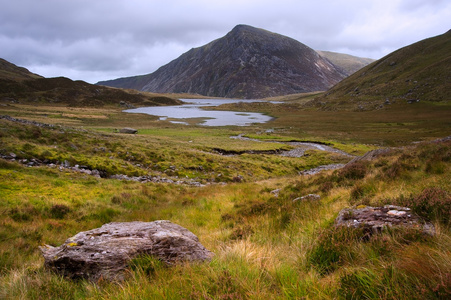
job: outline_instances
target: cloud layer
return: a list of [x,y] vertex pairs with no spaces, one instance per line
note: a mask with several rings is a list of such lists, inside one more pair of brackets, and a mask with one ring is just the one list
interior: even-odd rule
[[318,0],[313,1],[301,0],[227,0],[214,1],[198,0],[187,1],[177,0],[73,0],[69,1],[53,0],[0,0],[0,57],[47,77],[64,76],[76,80],[80,79],[93,83],[97,81],[150,73],[194,47],[198,47],[223,36],[237,24],[247,24],[289,36],[315,49],[341,52],[377,59],[399,48],[425,38],[443,33],[450,29],[451,2],[447,0],[338,0],[334,1]]

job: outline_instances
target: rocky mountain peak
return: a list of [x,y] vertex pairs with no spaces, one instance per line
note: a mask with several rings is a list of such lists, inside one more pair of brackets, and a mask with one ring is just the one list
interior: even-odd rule
[[327,89],[345,77],[341,69],[322,57],[314,50],[291,38],[247,25],[237,25],[225,36],[201,47],[192,49],[151,74],[98,83],[105,85],[127,88],[134,88],[144,91],[159,92],[196,93],[208,96],[243,98],[259,98],[294,93],[317,91]]

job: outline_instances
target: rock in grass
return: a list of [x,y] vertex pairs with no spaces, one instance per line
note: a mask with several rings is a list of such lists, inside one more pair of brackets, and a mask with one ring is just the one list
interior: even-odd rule
[[302,201],[317,201],[321,199],[320,195],[314,194],[309,194],[307,195],[293,199],[293,202]]
[[410,208],[391,205],[386,205],[383,207],[359,206],[356,208],[346,208],[341,211],[335,221],[335,226],[359,227],[370,228],[374,232],[379,232],[386,227],[398,227],[415,228],[420,230],[424,233],[430,235],[435,235],[435,228],[432,223],[426,222],[417,215],[412,212]]
[[135,134],[139,131],[133,128],[129,128],[125,127],[127,128],[123,128],[118,131],[121,133],[131,134]]
[[46,267],[64,276],[75,279],[82,278],[96,281],[100,279],[115,280],[123,280],[129,263],[132,259],[141,255],[150,255],[170,265],[182,261],[209,261],[213,254],[200,243],[196,235],[183,227],[165,220],[151,222],[115,222],[106,224],[99,228],[79,233],[66,240],[64,244],[58,247],[47,246],[39,247],[45,259],[45,267]]

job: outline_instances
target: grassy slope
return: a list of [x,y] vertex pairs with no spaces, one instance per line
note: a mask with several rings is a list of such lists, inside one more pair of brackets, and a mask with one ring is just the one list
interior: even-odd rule
[[[78,107],[101,107],[107,105],[114,105],[119,106],[120,103],[136,106],[175,105],[181,103],[178,99],[170,96],[152,93],[142,93],[131,90],[123,90],[94,85],[81,81],[73,81],[65,77],[48,78],[21,77],[15,76],[15,74],[22,74],[19,68],[12,68],[12,72],[0,65],[0,99],[0,103],[7,105],[11,103],[25,103],[35,105],[45,104],[54,105],[60,105]],[[5,71],[8,78],[1,78]]]
[[369,65],[345,79],[331,89],[323,96],[310,103],[324,109],[361,109],[365,110],[379,108],[387,100],[393,103],[400,103],[404,104],[409,100],[420,100],[420,102],[438,102],[444,105],[450,105],[451,93],[451,31],[441,35],[420,41],[400,49]]
[[[302,178],[296,175],[299,170],[320,164],[340,161],[339,157],[313,152],[306,158],[284,158],[268,155],[221,156],[210,151],[213,146],[226,149],[279,149],[283,144],[231,140],[229,136],[241,133],[263,139],[316,139],[339,144],[340,136],[336,126],[346,126],[355,135],[351,143],[341,144],[346,150],[361,153],[370,148],[358,142],[376,134],[368,131],[370,125],[358,127],[349,115],[337,114],[332,118],[325,115],[307,130],[296,120],[303,113],[313,121],[325,112],[295,111],[291,108],[272,110],[280,115],[278,126],[273,133],[265,133],[265,129],[274,127],[274,123],[263,127],[229,128],[186,127],[158,121],[148,116],[123,114],[116,108],[85,108],[17,105],[2,108],[1,113],[71,127],[43,128],[0,120],[1,147],[3,155],[12,151],[22,158],[37,157],[41,159],[64,160],[131,175],[150,172],[164,176],[194,177],[204,181],[233,181],[235,176],[242,175],[245,182],[198,187],[164,184],[129,182],[98,178],[65,170],[46,167],[30,168],[0,159],[0,298],[128,299],[141,298],[199,299],[294,298],[330,299],[356,297],[410,299],[445,298],[450,294],[449,271],[451,267],[449,220],[442,217],[451,200],[443,195],[450,191],[450,143],[427,143],[392,151],[374,162],[361,164],[356,167]],[[43,270],[43,260],[36,248],[44,243],[58,245],[77,232],[94,228],[111,221],[151,220],[168,219],[193,231],[204,245],[216,254],[211,263],[196,265],[182,265],[168,269],[153,259],[143,258],[135,260],[129,280],[122,284],[72,282]],[[424,193],[430,193],[439,190],[435,207],[424,210],[437,226],[438,236],[427,239],[413,232],[387,232],[368,241],[362,241],[352,232],[333,230],[332,223],[339,210],[350,205],[418,202]],[[386,144],[413,139],[413,133],[425,134],[419,126],[397,132],[394,138],[389,135],[381,141]],[[139,135],[113,134],[113,128],[133,125],[141,130]],[[316,192],[322,196],[320,202],[292,202],[296,197]],[[366,112],[366,118],[377,118],[377,114]],[[279,198],[270,192],[280,188]]]
[[[451,267],[449,224],[449,217],[444,221],[432,214],[439,233],[435,238],[426,238],[411,232],[387,232],[366,242],[354,237],[353,232],[341,232],[332,229],[332,222],[339,210],[351,204],[372,204],[399,203],[422,194],[427,187],[450,191],[450,143],[422,145],[392,152],[371,163],[360,165],[358,175],[350,169],[309,177],[243,183],[199,188],[159,184],[147,184],[95,178],[84,175],[45,168],[28,168],[2,160],[0,169],[1,183],[1,265],[0,296],[16,298],[63,298],[67,299],[90,298],[94,299],[165,298],[288,298],[305,297],[320,299],[350,296],[351,291],[374,298],[421,299],[449,295],[449,271]],[[68,237],[80,231],[96,227],[111,221],[151,220],[168,219],[188,228],[198,235],[202,243],[216,254],[211,263],[191,266],[187,264],[168,269],[152,259],[137,260],[130,279],[122,285],[103,283],[96,285],[84,282],[72,282],[45,271],[37,247],[44,243],[58,245]],[[318,202],[292,202],[293,199],[309,193],[319,193],[323,198]],[[281,188],[279,197],[275,198],[269,191]]]
[[21,81],[25,80],[42,78],[42,77],[36,74],[30,72],[25,68],[19,67],[5,60],[0,58],[0,79],[4,79],[17,81]]

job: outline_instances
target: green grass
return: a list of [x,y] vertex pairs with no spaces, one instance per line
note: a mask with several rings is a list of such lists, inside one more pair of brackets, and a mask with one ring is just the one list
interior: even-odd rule
[[[420,195],[428,186],[447,190],[451,188],[449,178],[442,176],[449,173],[451,166],[446,154],[451,148],[449,144],[423,144],[400,151],[393,152],[365,165],[359,174],[354,169],[334,171],[315,176],[202,187],[191,187],[162,184],[127,182],[94,178],[85,175],[42,168],[29,168],[3,161],[0,176],[4,183],[1,187],[1,265],[0,296],[16,298],[114,299],[151,298],[171,298],[175,299],[202,298],[226,299],[267,298],[271,299],[304,297],[316,299],[353,298],[439,299],[449,296],[449,271],[451,266],[449,224],[434,214],[430,215],[438,230],[438,236],[427,238],[416,232],[404,231],[390,231],[373,237],[367,241],[360,239],[358,232],[334,229],[332,223],[339,210],[349,205],[354,185],[367,185],[377,192],[363,195],[370,205],[392,202],[407,194]],[[151,220],[168,219],[193,231],[207,248],[216,253],[211,263],[167,267],[152,258],[144,257],[135,259],[132,264],[130,277],[121,284],[102,282],[96,284],[65,279],[45,270],[37,246],[44,244],[58,245],[77,232],[94,228],[111,221]],[[425,153],[444,162],[444,173],[428,172],[428,161],[419,159]],[[317,202],[292,202],[293,199],[309,193],[320,193],[321,200]],[[387,175],[387,168],[397,161],[403,162],[404,173]],[[281,189],[277,198],[270,191],[277,188]],[[323,189],[325,183],[332,183],[332,187]]]
[[[373,161],[360,163],[338,170],[311,176],[298,176],[299,171],[324,164],[346,162],[351,158],[315,150],[308,151],[306,157],[294,158],[265,154],[220,155],[212,149],[241,152],[289,149],[282,141],[296,140],[324,142],[349,153],[360,154],[386,144],[405,145],[416,138],[428,140],[446,131],[445,112],[429,118],[435,111],[427,109],[417,114],[418,120],[396,111],[384,116],[378,112],[328,114],[316,111],[306,111],[269,107],[278,118],[273,123],[245,128],[210,128],[170,124],[142,115],[127,115],[114,108],[85,109],[81,108],[18,105],[3,108],[1,113],[64,126],[53,128],[43,128],[0,120],[0,154],[16,153],[18,159],[37,159],[55,162],[67,161],[103,170],[109,174],[155,175],[178,179],[193,178],[208,185],[201,187],[172,184],[143,183],[94,177],[64,169],[43,166],[30,168],[18,163],[0,159],[0,298],[27,299],[357,299],[445,299],[450,296],[451,238],[447,212],[451,187],[450,143],[422,143],[392,150]],[[45,244],[57,246],[78,232],[95,228],[112,221],[151,221],[166,219],[185,227],[197,235],[204,246],[216,254],[210,263],[182,264],[169,267],[150,257],[139,257],[133,260],[129,277],[123,283],[72,281],[45,270],[38,246]],[[438,235],[426,238],[416,232],[393,230],[363,241],[355,231],[339,231],[332,226],[340,209],[353,205],[410,204],[433,221]],[[117,134],[113,130],[122,127],[138,127],[138,135]],[[311,192],[320,195],[320,201],[292,201]],[[239,134],[255,138],[260,142],[230,139]],[[423,202],[430,195],[435,201]],[[278,198],[272,191],[279,189]]]

